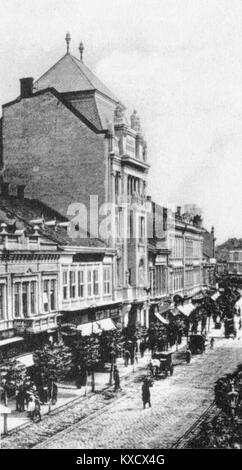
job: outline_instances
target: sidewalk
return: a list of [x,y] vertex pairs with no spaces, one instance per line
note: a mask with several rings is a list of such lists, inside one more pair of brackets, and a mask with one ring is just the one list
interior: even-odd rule
[[[78,389],[74,383],[58,383],[58,399],[57,404],[51,406],[51,411],[55,411],[73,401],[78,400],[82,397],[92,394],[91,389],[91,376],[88,377],[87,386],[80,389]],[[137,362],[133,365],[124,366],[124,359],[117,359],[117,364],[119,371],[121,381],[124,380],[139,370],[146,369],[151,357],[151,352],[145,352],[144,357],[143,358],[139,357]],[[16,428],[30,423],[30,420],[27,414],[27,411],[23,412],[16,412],[16,402],[14,397],[13,399],[9,399],[8,406],[11,410],[11,414],[8,415],[8,432]],[[110,371],[105,372],[95,372],[95,391],[100,393],[101,391],[110,386]],[[177,348],[175,344],[169,351],[175,353],[185,349],[187,343],[185,337]],[[49,410],[48,405],[41,405],[41,416],[47,415]],[[3,433],[3,417],[1,414],[0,419],[0,432]]]

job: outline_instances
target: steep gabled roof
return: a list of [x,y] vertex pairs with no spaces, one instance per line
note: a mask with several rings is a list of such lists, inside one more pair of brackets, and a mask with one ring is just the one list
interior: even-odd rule
[[[57,223],[68,221],[68,219],[39,200],[35,199],[27,199],[29,198],[20,199],[15,196],[6,196],[0,195],[0,223],[3,222],[8,225],[8,230],[13,226],[14,228],[18,228],[18,222],[23,222],[26,228],[27,233],[31,233],[33,226],[29,221],[42,218],[47,221],[55,219]],[[58,225],[53,228],[44,224],[40,229],[41,235],[51,240],[61,246],[72,246],[96,248],[105,248],[105,243],[100,239],[93,237],[86,237],[83,232],[83,238],[71,238],[68,234],[66,228]]]
[[113,101],[117,103],[119,102],[118,98],[98,79],[84,63],[67,52],[62,58],[38,79],[34,82],[34,87],[36,91],[44,88],[53,87],[60,93],[75,91],[96,90],[109,98]]

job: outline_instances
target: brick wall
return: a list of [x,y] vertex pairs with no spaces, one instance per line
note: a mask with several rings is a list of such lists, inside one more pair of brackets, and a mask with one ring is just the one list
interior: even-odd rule
[[100,203],[105,201],[105,181],[107,181],[107,143],[103,134],[97,134],[80,121],[58,98],[48,91],[43,94],[23,100],[3,108],[3,158],[5,166],[4,180],[14,184],[26,184],[25,196],[38,199],[65,215],[69,204],[73,202],[82,202],[89,205],[89,194],[98,194]]

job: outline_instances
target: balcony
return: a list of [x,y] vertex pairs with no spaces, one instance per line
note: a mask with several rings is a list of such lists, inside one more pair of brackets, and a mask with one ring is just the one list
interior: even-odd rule
[[140,205],[144,206],[145,205],[147,200],[145,196],[137,194],[129,195],[120,194],[115,196],[115,201],[117,205],[127,204],[131,206],[134,205]]
[[50,329],[57,328],[57,318],[58,314],[56,312],[25,318],[21,318],[13,320],[14,327],[17,332],[19,333],[23,333],[25,332],[35,334],[44,332]]

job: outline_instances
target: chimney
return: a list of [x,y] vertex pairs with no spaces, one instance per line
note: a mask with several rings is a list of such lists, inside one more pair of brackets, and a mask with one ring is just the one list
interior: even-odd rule
[[1,193],[4,196],[8,196],[9,194],[9,183],[5,182],[2,182]]
[[17,198],[21,200],[25,199],[24,198],[24,193],[25,185],[18,185],[17,188]]
[[33,90],[33,78],[31,77],[26,77],[28,78],[24,78],[20,79],[20,84],[21,98],[27,98],[31,96],[32,96]]

